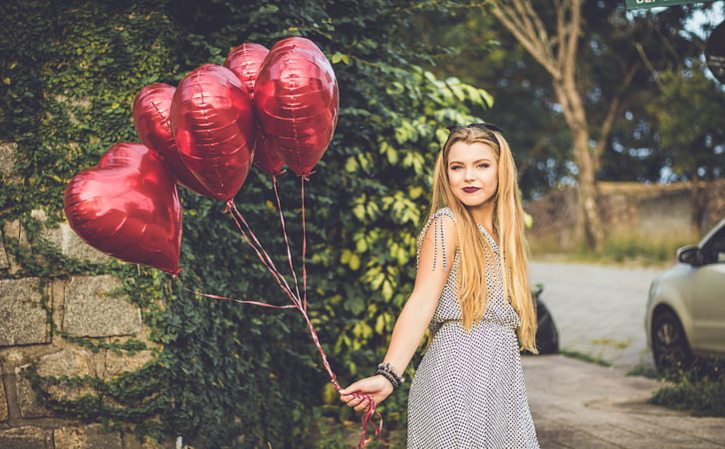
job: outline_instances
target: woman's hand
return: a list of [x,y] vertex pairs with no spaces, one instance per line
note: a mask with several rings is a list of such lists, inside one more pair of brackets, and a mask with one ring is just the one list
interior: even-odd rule
[[367,408],[369,402],[363,397],[354,397],[352,393],[360,393],[372,396],[376,406],[388,397],[394,390],[392,385],[386,378],[381,375],[375,375],[355,382],[347,387],[339,391],[341,401],[345,402],[350,407],[357,411],[361,411]]

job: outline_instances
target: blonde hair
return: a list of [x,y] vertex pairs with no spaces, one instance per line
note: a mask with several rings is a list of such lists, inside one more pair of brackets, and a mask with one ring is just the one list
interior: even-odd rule
[[527,245],[524,233],[524,216],[517,179],[517,172],[511,151],[507,142],[500,132],[476,127],[462,127],[452,131],[436,159],[433,175],[433,189],[429,219],[442,207],[448,207],[456,218],[456,229],[460,262],[457,279],[458,294],[461,304],[463,326],[468,332],[475,323],[482,319],[486,309],[488,295],[486,281],[486,271],[480,268],[484,265],[493,268],[492,263],[495,258],[492,249],[478,228],[470,212],[455,196],[451,190],[447,167],[451,147],[457,142],[482,143],[491,147],[496,155],[498,168],[498,188],[494,198],[493,229],[499,237],[500,263],[504,273],[503,280],[504,298],[510,297],[512,306],[519,316],[520,322],[517,332],[520,348],[538,354],[535,339],[537,320],[529,285],[527,269]]

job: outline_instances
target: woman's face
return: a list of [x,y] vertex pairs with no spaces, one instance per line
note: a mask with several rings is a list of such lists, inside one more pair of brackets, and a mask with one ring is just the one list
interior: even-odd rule
[[495,196],[498,186],[498,167],[494,150],[487,144],[478,142],[470,144],[460,141],[451,146],[448,156],[447,171],[451,189],[456,198],[467,207],[479,207],[492,200]]

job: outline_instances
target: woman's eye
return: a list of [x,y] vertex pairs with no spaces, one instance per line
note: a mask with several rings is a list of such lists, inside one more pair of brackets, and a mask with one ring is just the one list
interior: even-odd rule
[[455,166],[450,169],[452,170],[456,170],[462,167],[458,166]]
[[487,164],[480,164],[479,167],[483,167],[486,168],[490,166]]

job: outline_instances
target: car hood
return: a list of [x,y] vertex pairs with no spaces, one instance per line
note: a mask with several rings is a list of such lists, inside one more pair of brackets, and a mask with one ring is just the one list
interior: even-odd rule
[[657,281],[662,282],[666,281],[670,279],[676,279],[681,277],[691,272],[693,268],[691,265],[683,263],[677,263],[677,264],[668,269],[657,277]]

